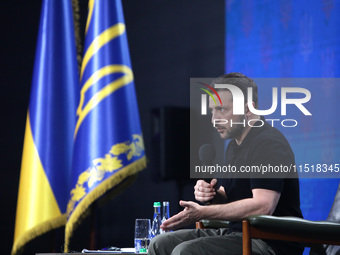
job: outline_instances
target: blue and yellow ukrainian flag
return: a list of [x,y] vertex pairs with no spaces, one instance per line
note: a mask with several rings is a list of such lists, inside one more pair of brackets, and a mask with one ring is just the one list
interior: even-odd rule
[[74,136],[74,144],[73,165],[71,183],[70,197],[67,207],[68,221],[67,219],[65,241],[67,245],[78,220],[94,201],[102,196],[108,191],[119,184],[128,177],[145,168],[146,162],[141,128],[131,66],[121,0],[90,0],[86,30],[83,62],[80,73],[80,100],[77,110],[77,118]]
[[17,207],[14,242],[11,254],[18,254],[27,242],[48,231],[66,224],[66,213],[68,198],[68,188],[71,171],[72,159],[73,138],[76,121],[76,108],[79,102],[78,85],[79,85],[73,20],[71,2],[67,0],[43,0],[32,83],[30,100],[27,118],[20,179]]

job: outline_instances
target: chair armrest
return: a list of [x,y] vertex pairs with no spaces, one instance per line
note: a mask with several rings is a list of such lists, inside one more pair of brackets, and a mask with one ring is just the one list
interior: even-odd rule
[[264,231],[268,231],[274,233],[278,233],[284,235],[298,235],[310,238],[318,238],[327,236],[327,239],[333,241],[340,243],[340,223],[336,223],[327,221],[311,221],[300,218],[294,217],[282,217],[263,215],[254,215],[246,218],[249,222],[250,227],[256,228],[256,229]]
[[221,228],[228,228],[230,227],[230,223],[229,221],[215,220],[209,220],[203,219],[197,222],[196,223],[196,228],[216,228],[214,229]]

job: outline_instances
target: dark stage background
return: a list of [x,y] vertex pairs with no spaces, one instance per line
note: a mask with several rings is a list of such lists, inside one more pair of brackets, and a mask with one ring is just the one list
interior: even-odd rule
[[[151,218],[153,214],[152,201],[170,201],[172,215],[180,209],[177,203],[179,199],[193,199],[193,181],[181,176],[183,167],[179,167],[173,161],[167,162],[180,171],[174,177],[166,175],[160,171],[158,164],[159,155],[157,135],[161,132],[170,132],[173,143],[168,152],[176,152],[189,161],[189,147],[180,142],[184,137],[189,143],[189,135],[181,124],[190,117],[185,112],[177,108],[189,108],[189,77],[214,77],[224,73],[225,43],[225,3],[221,0],[210,1],[198,0],[171,1],[141,0],[124,0],[123,5],[131,58],[147,156],[149,160],[148,168],[141,172],[135,182],[123,193],[100,208],[95,215],[87,218],[76,232],[71,242],[71,251],[89,247],[91,223],[95,221],[96,231],[96,248],[107,246],[133,247],[134,218]],[[1,92],[2,101],[1,114],[2,118],[1,133],[2,176],[1,191],[1,231],[2,254],[9,254],[13,243],[16,206],[25,123],[30,90],[41,5],[41,1],[3,1],[1,5],[1,61]],[[37,238],[26,247],[25,254],[33,254],[37,252],[49,252],[52,246],[58,253],[63,243],[63,228],[53,233]],[[87,1],[80,0],[83,27],[86,17],[87,9]],[[167,121],[166,125],[167,129],[159,130],[163,115]]]

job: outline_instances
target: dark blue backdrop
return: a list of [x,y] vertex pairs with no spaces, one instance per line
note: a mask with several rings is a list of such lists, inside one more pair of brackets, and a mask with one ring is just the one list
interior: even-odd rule
[[[250,77],[255,78],[281,77],[290,78],[334,78],[340,76],[339,62],[340,58],[340,15],[340,0],[334,0],[313,1],[301,0],[296,1],[288,0],[273,1],[267,0],[226,0],[226,72],[241,72]],[[340,145],[339,117],[337,100],[340,96],[340,85],[337,79],[331,80],[319,80],[312,85],[305,84],[301,86],[311,91],[312,97],[307,107],[313,115],[308,118],[296,117],[301,121],[296,128],[279,128],[289,140],[295,153],[297,163],[321,164],[332,164],[339,163]],[[339,177],[331,179],[320,178],[316,179],[300,178],[301,190],[301,206],[305,218],[313,220],[323,220],[327,218],[339,181]],[[259,91],[260,101],[271,101],[271,89],[262,87]],[[268,104],[262,108],[260,103],[260,109],[267,109]]]

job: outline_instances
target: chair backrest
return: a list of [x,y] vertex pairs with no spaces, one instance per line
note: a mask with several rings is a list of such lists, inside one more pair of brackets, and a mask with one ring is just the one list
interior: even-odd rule
[[[340,246],[332,245],[320,245],[312,248],[310,252],[310,255],[340,255]],[[334,201],[329,214],[327,218],[327,221],[335,222],[340,223],[340,182],[336,193]]]
[[338,189],[339,190],[337,190],[333,204],[327,219],[329,221],[336,222],[340,222],[340,183]]
[[[331,209],[327,219],[329,221],[336,222],[340,223],[340,183],[334,200],[334,201]],[[340,253],[340,246],[330,245],[326,245],[326,254],[329,255],[339,255]]]

